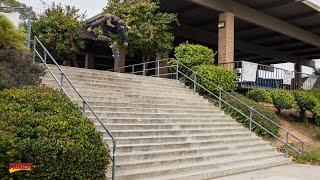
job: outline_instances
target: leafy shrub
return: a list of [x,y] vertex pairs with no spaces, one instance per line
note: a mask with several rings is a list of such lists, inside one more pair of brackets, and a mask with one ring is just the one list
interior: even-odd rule
[[254,90],[250,90],[247,95],[249,98],[257,102],[261,102],[272,103],[272,95],[270,91],[262,89],[252,89]]
[[2,14],[0,14],[0,49],[4,50],[5,49],[11,49],[13,48],[22,50],[26,48],[24,43],[25,43],[26,36],[25,35],[22,30],[22,29],[17,30],[7,17]]
[[313,108],[312,113],[313,111],[314,120],[316,124],[320,125],[320,102],[318,102],[316,106]]
[[[234,90],[237,86],[236,82],[237,78],[237,76],[235,72],[234,71],[225,69],[225,68],[213,65],[201,65],[199,66],[194,68],[195,71],[204,78],[198,77],[197,78],[197,82],[209,90],[213,92],[217,92],[219,91],[219,87],[222,87],[224,90],[229,91]],[[203,79],[206,78],[207,80]],[[211,81],[212,83],[208,82]]]
[[294,94],[295,99],[297,102],[300,109],[300,118],[303,118],[305,115],[305,111],[308,110],[312,111],[316,105],[317,104],[317,100],[312,94],[307,92],[308,91],[296,91]]
[[317,97],[317,99],[320,103],[320,88],[313,88],[313,89],[306,91],[312,94],[316,99]]
[[12,87],[24,86],[29,85],[35,85],[40,83],[40,76],[44,75],[44,68],[39,65],[35,64],[33,64],[32,59],[29,55],[24,54],[24,53],[17,50],[11,49],[13,50],[0,50],[0,89]]
[[[65,96],[59,92],[45,87],[31,87],[22,89],[9,89],[0,91],[0,130],[1,134],[0,139],[0,179],[103,179],[109,162],[108,155],[109,151],[107,147],[101,140],[102,133],[96,132],[94,125],[88,119],[84,118],[80,110]],[[25,162],[32,163],[32,171],[15,172],[10,174],[7,167],[9,163],[15,163],[18,162]]]
[[[253,107],[259,111],[260,113],[274,121],[276,124],[280,124],[279,122],[279,118],[275,112],[271,109],[264,106],[242,95],[232,91],[232,95],[248,105],[249,107]],[[278,135],[279,131],[279,127],[278,127],[264,118],[260,115],[256,113],[252,113],[252,119],[275,135]],[[223,98],[226,102],[230,104],[234,107],[239,110],[244,114],[250,117],[250,111],[248,107],[247,107],[242,103],[237,100],[236,100],[229,95],[224,95]],[[244,116],[232,108],[225,104],[223,104],[223,108],[227,114],[231,115],[234,118],[239,122],[243,124],[247,127],[249,127],[249,120]],[[253,131],[257,134],[265,138],[273,137],[271,135],[253,123],[252,122]]]
[[181,44],[175,48],[175,58],[183,64],[191,68],[196,66],[203,65],[211,65],[214,63],[214,59],[215,55],[212,49],[210,49],[207,47],[201,45],[197,45],[185,43]]
[[278,111],[279,115],[281,112],[281,110],[286,109],[290,109],[296,107],[297,103],[295,100],[293,95],[289,92],[279,89],[272,91],[272,96],[273,102]]

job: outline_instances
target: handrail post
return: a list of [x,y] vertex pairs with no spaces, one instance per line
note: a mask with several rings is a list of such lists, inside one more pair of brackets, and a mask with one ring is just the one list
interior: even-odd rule
[[45,50],[44,53],[44,64],[47,64],[47,54]]
[[146,74],[145,70],[146,68],[146,64],[144,62],[143,67],[143,76],[147,75]]
[[86,107],[86,102],[84,101],[82,101],[83,105],[82,109],[83,107],[82,111],[83,109],[83,113],[85,113]]
[[36,51],[35,53],[36,47],[36,41],[37,43],[36,38],[34,38],[33,45],[33,62],[35,62],[36,56]]
[[63,79],[64,75],[61,71],[60,76],[61,74],[60,79],[60,90],[63,91]]
[[252,108],[250,108],[250,113],[249,118],[250,116],[249,121],[249,128],[251,132],[252,130],[252,117],[253,111],[252,113]]
[[176,61],[176,80],[180,79],[178,78],[179,72],[179,63],[180,62]]
[[134,69],[135,69],[133,64],[132,69],[132,74],[134,74]]
[[160,75],[160,60],[157,60],[157,77],[161,76]]
[[113,147],[112,160],[112,164],[113,162],[112,167],[112,180],[116,179],[115,178],[115,167],[116,169],[115,162],[115,156],[116,144],[114,140],[113,141]]
[[285,151],[286,157],[288,157],[288,132],[286,132],[286,138]]
[[304,151],[304,143],[305,142],[301,141],[301,152],[303,155]]
[[194,74],[194,78],[193,87],[194,92],[196,92],[197,84],[196,86],[197,80],[197,76],[198,75]]
[[219,108],[221,111],[222,107],[222,90],[223,89],[219,88]]

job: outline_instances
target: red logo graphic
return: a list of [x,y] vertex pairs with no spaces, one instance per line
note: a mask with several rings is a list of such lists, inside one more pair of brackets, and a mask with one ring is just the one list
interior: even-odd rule
[[30,171],[32,166],[32,164],[30,163],[10,163],[9,166],[9,172],[12,173],[18,171]]

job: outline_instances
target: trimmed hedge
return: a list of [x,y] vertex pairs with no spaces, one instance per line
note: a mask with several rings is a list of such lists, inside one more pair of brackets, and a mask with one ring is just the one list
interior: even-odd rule
[[273,102],[278,111],[279,115],[281,112],[281,110],[285,109],[289,109],[293,108],[297,106],[297,103],[294,97],[291,93],[281,89],[277,89],[272,92],[272,96]]
[[183,64],[191,68],[195,66],[204,65],[204,64],[208,65],[212,65],[214,63],[214,59],[215,55],[212,49],[209,48],[201,45],[197,45],[185,43],[183,43],[178,46],[178,47],[175,48],[175,58]]
[[294,96],[300,109],[300,117],[302,120],[305,116],[306,109],[312,111],[315,107],[317,103],[317,99],[310,93],[306,91],[296,91],[295,93],[294,91]]
[[[0,179],[103,179],[110,161],[108,157],[109,151],[107,145],[102,142],[102,133],[96,132],[95,127],[90,121],[83,116],[81,111],[65,96],[59,92],[45,87],[30,87],[22,89],[9,89],[0,91],[0,130],[1,134],[0,139]],[[18,163],[16,162],[32,163],[32,171],[21,171],[10,174],[8,170],[9,163]]]
[[249,98],[257,102],[263,102],[270,103],[274,102],[272,100],[272,95],[270,91],[262,89],[252,89],[254,90],[250,90],[247,94],[248,98]]
[[[194,68],[194,69],[197,73],[203,77],[205,77],[203,78],[198,77],[197,78],[197,82],[209,90],[215,93],[219,92],[219,87],[222,87],[224,90],[229,91],[236,89],[237,85],[236,83],[237,77],[236,73],[234,71],[226,69],[225,68],[213,65],[201,65],[199,66]],[[211,82],[213,83],[208,82],[207,80],[212,81]],[[207,79],[206,81],[205,79],[204,79],[205,78]]]
[[[259,112],[274,121],[275,123],[280,124],[279,119],[279,118],[275,112],[271,109],[264,106],[252,100],[251,100],[244,96],[235,92],[230,93],[240,100],[248,105],[248,106],[253,107],[259,111],[257,112]],[[278,135],[279,131],[279,127],[278,127],[261,116],[256,113],[253,113],[252,116],[253,120],[255,121],[271,132],[275,135]],[[228,114],[234,118],[239,122],[243,124],[247,127],[249,127],[249,120],[241,114],[232,108],[225,104],[223,104],[223,108],[227,114]],[[244,114],[250,117],[250,110],[242,103],[234,99],[229,95],[225,95],[224,94],[223,99],[234,107],[238,109]],[[253,123],[252,122],[253,131],[257,134],[265,138],[269,138],[272,137],[271,135]]]

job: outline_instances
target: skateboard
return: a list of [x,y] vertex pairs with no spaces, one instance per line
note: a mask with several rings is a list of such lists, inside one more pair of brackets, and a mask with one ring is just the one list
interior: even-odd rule
[[121,59],[121,55],[118,44],[115,42],[110,46],[110,47],[112,51],[113,55],[112,55],[115,60],[117,61]]

